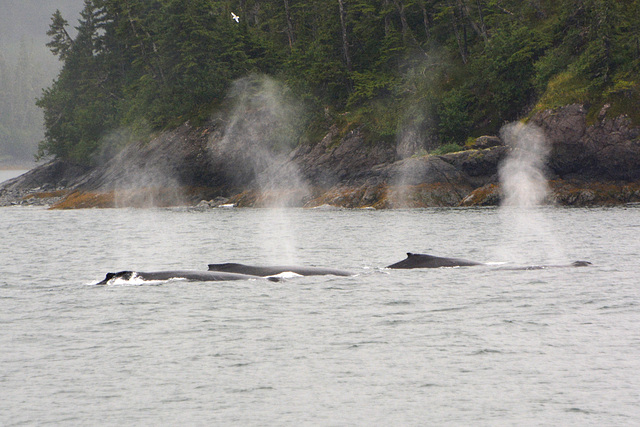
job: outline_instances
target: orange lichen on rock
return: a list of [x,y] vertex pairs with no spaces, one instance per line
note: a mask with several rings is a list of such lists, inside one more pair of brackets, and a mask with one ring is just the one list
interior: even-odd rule
[[499,204],[501,199],[501,192],[499,184],[488,184],[484,186],[476,189],[461,201],[460,206],[468,207],[477,206],[494,206]]
[[629,203],[636,203],[640,202],[640,183],[614,182],[575,182],[560,180],[550,182],[551,194],[550,198],[555,203],[567,206],[611,206]]
[[[612,182],[591,182],[560,180],[549,181],[549,192],[545,203],[567,206],[585,207],[590,206],[610,206],[640,202],[640,183]],[[461,206],[491,206],[500,204],[501,196],[501,190],[499,184],[489,184],[475,190],[461,202]]]
[[149,188],[143,188],[128,190],[118,190],[114,191],[116,207],[126,207],[143,208],[180,206],[189,205],[187,197],[187,187],[151,187]]
[[168,188],[164,187],[151,187],[149,188],[126,189],[103,191],[76,191],[70,194],[63,200],[53,205],[50,209],[66,209],[99,208],[133,207],[140,208],[182,206],[192,204],[192,200],[195,196],[189,194],[189,188],[183,187]]
[[377,209],[410,208],[457,206],[463,197],[470,192],[471,188],[455,188],[446,183],[393,186],[382,184],[373,186],[345,187],[334,188],[325,192],[316,198],[307,203],[306,207],[314,207],[322,205],[328,205],[349,208],[361,208],[372,207]]
[[115,198],[114,191],[97,193],[98,192],[87,192],[75,191],[59,202],[53,205],[50,209],[70,209],[93,208],[111,208],[115,207]]
[[336,187],[322,192],[316,197],[305,204],[305,207],[311,208],[326,205],[348,208],[357,208],[374,207],[378,209],[389,207],[386,204],[388,187],[385,185],[375,185],[377,186],[341,187]]
[[238,207],[252,207],[254,206],[258,196],[254,190],[248,190],[243,192],[242,192],[233,196],[229,199],[229,204],[233,204]]
[[[402,208],[495,206],[500,204],[502,196],[500,185],[496,183],[488,184],[474,190],[470,187],[445,183],[392,186],[384,184],[339,187],[327,188],[300,189],[296,188],[261,191],[250,189],[229,198],[228,203],[241,207],[305,207],[310,208],[326,205],[347,208],[364,208],[387,209]],[[75,191],[53,205],[50,209],[99,208],[132,207],[140,208],[182,206],[192,206],[203,200],[208,200],[221,194],[217,189],[194,187],[153,187],[122,190],[98,191]],[[629,203],[640,203],[640,183],[614,182],[592,182],[558,180],[549,182],[549,192],[545,203],[569,206],[608,206]],[[27,197],[53,198],[64,196],[65,191],[45,193],[36,193]]]
[[303,207],[310,196],[309,190],[302,188],[290,188],[288,189],[277,189],[260,191],[254,189],[245,191],[229,198],[229,203],[241,207],[257,207],[261,208],[268,207]]
[[391,187],[389,193],[389,205],[393,208],[415,208],[438,207],[449,207],[458,206],[462,200],[473,189],[463,186],[453,186],[447,183],[433,183],[429,184],[425,184],[398,186]]

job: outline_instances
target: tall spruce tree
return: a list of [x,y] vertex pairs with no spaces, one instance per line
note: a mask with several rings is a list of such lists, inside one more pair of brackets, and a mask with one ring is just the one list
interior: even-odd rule
[[46,130],[40,153],[91,163],[104,147],[103,136],[119,127],[163,129],[194,118],[206,118],[224,99],[234,80],[257,72],[274,76],[286,82],[322,123],[331,118],[344,126],[364,125],[374,139],[389,141],[407,120],[429,127],[421,133],[433,139],[424,147],[439,143],[464,143],[467,137],[497,131],[504,121],[517,119],[537,105],[551,106],[569,102],[586,102],[595,106],[616,101],[627,110],[638,100],[640,77],[640,0],[569,0],[231,0],[86,0],[75,39],[69,37],[67,21],[57,11],[52,17],[49,46],[64,64],[54,84],[44,91],[37,104],[44,109]]

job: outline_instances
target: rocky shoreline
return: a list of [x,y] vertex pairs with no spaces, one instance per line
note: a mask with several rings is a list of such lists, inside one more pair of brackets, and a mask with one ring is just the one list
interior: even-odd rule
[[[225,145],[224,130],[220,123],[213,122],[196,128],[187,123],[148,142],[131,145],[105,164],[91,168],[54,160],[0,185],[0,205],[45,205],[60,209],[99,207],[197,206],[203,208],[225,206],[293,206],[314,207],[326,205],[349,208],[386,208],[452,206],[490,206],[499,204],[502,197],[498,167],[514,149],[495,136],[478,138],[463,151],[441,155],[415,155],[402,159],[393,144],[371,144],[364,129],[355,129],[345,132],[334,126],[319,143],[299,146],[291,152],[265,155],[262,151]],[[586,107],[576,104],[536,114],[527,122],[544,131],[550,150],[544,166],[549,189],[547,203],[568,206],[604,206],[640,203],[640,129],[625,116],[606,118],[606,110],[592,124],[588,121]]]

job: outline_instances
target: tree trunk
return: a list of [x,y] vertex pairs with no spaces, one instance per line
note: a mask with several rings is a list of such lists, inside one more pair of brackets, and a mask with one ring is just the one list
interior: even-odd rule
[[484,19],[484,15],[482,11],[482,7],[481,2],[480,0],[477,0],[477,5],[479,16],[482,34],[485,41],[486,42],[488,41],[488,37],[485,23]]
[[[484,39],[485,43],[488,41],[487,35],[483,28],[479,27],[472,18],[469,8],[466,3],[462,0],[458,0],[458,5],[460,9],[461,14],[465,15],[468,19],[472,27],[476,33]],[[478,1],[478,9],[480,14],[480,18],[482,22],[482,26],[484,26],[479,0]]]
[[426,38],[429,39],[431,36],[429,15],[428,15],[425,3],[423,2],[420,4],[423,16],[423,21]]
[[402,0],[394,0],[394,3],[399,14],[401,23],[401,29],[403,39],[406,43],[407,35],[409,31],[407,20],[405,12],[405,8],[403,3]]
[[451,5],[450,6],[452,20],[452,24],[454,32],[457,42],[462,61],[466,66],[467,60],[466,50],[458,24],[458,19],[455,12],[456,8]]
[[343,52],[346,66],[348,71],[352,71],[352,67],[350,55],[349,50],[348,38],[346,20],[346,14],[344,6],[344,0],[338,0],[340,15],[340,19],[342,36]]
[[[134,22],[134,20],[130,13],[128,15],[128,19],[134,36],[137,40],[139,44],[141,53],[144,61],[153,74],[154,79],[161,81],[163,85],[166,85],[166,81],[161,65],[154,66],[154,61],[152,57],[147,52],[145,45],[145,41],[140,35]],[[147,31],[143,29],[143,30],[147,36],[151,41],[153,47],[153,51],[156,56],[158,55],[157,47],[151,38],[151,36]]]
[[284,0],[285,12],[287,24],[287,32],[289,43],[290,48],[291,50],[295,41],[294,36],[294,32],[292,20],[290,11],[289,0]]
[[[390,20],[389,13],[385,13],[384,18],[384,24],[385,36],[388,36],[390,31]],[[389,0],[384,0],[384,10],[387,11],[389,6]]]

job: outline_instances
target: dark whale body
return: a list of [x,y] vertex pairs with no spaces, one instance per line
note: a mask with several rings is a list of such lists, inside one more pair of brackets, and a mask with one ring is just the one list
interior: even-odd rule
[[482,263],[461,259],[440,257],[424,254],[407,253],[407,257],[406,259],[386,267],[392,269],[404,269],[427,268],[453,267],[464,266],[470,266],[483,265]]
[[[145,272],[129,271],[123,271],[115,273],[107,273],[106,278],[96,285],[105,285],[111,280],[115,278],[121,278],[125,280],[129,280],[134,276],[143,280],[150,281],[154,280],[159,281],[164,281],[172,279],[184,279],[190,281],[203,281],[201,282],[216,281],[244,280],[255,279],[256,277],[251,275],[232,273],[191,270],[172,270],[168,271]],[[268,280],[277,281],[275,277]]]
[[[486,265],[481,263],[462,259],[439,257],[430,255],[407,253],[407,259],[388,266],[386,268],[397,269],[433,268],[448,267],[469,266]],[[590,266],[592,262],[586,261],[576,261],[570,264],[556,265],[538,265],[528,266],[504,267],[498,268],[501,270],[542,270],[552,268],[581,267]]]
[[265,277],[280,274],[284,272],[292,272],[304,276],[324,275],[347,276],[355,275],[348,271],[336,269],[317,267],[291,266],[255,266],[236,263],[225,263],[221,264],[208,264],[209,271],[225,272]]
[[542,270],[552,268],[556,268],[579,267],[584,267],[592,265],[592,263],[588,261],[584,261],[575,261],[571,264],[555,265],[538,265],[519,267],[505,267],[499,268],[502,270]]

